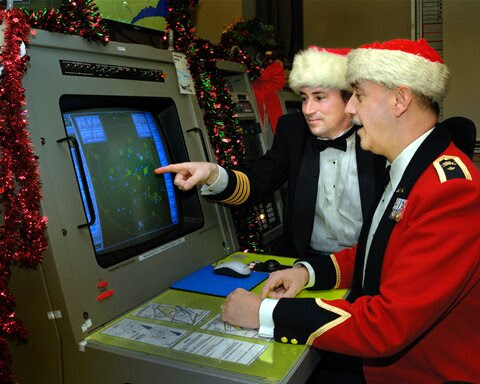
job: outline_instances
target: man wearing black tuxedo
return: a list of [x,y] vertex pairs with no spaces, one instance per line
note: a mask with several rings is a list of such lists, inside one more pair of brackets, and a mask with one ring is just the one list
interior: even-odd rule
[[156,174],[176,172],[175,183],[182,190],[191,189],[194,185],[203,184],[202,193],[211,199],[228,204],[256,204],[288,182],[288,187],[284,207],[284,230],[282,254],[293,257],[329,256],[333,252],[356,244],[363,220],[371,205],[385,168],[384,158],[360,149],[360,142],[351,118],[344,110],[351,95],[351,89],[346,80],[346,69],[348,49],[330,49],[311,47],[295,56],[288,82],[293,91],[302,96],[302,113],[286,114],[279,119],[272,148],[247,170],[226,170],[214,164],[204,162],[175,164],[157,169]]

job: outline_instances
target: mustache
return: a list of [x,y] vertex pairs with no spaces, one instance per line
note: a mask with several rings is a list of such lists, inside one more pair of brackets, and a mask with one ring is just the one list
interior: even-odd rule
[[362,127],[363,125],[363,124],[360,119],[356,116],[353,116],[352,118],[352,122],[354,125]]
[[308,114],[304,114],[305,119],[320,119],[324,117],[323,114],[316,112],[314,113]]

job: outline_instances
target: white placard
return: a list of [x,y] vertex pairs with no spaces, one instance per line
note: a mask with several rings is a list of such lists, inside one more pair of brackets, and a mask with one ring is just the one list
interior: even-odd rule
[[177,52],[172,52],[173,57],[176,70],[179,88],[181,94],[195,94],[195,89],[193,80],[190,72],[188,63],[185,54]]

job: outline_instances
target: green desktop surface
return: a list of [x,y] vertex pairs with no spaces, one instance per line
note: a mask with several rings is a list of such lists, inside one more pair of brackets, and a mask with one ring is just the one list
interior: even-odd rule
[[[281,344],[270,339],[259,338],[255,330],[245,330],[225,324],[219,320],[220,307],[225,298],[172,289],[169,289],[147,302],[101,328],[86,338],[87,343],[101,344],[194,364],[199,366],[228,371],[253,377],[254,381],[277,383],[283,381],[297,365],[309,348],[304,345]],[[263,261],[274,258],[284,265],[292,265],[295,260],[290,258],[244,253],[234,253],[225,259],[248,263],[256,260]],[[347,290],[301,292],[298,297],[320,297],[328,299],[342,298]],[[253,289],[253,292],[260,293],[263,283]]]

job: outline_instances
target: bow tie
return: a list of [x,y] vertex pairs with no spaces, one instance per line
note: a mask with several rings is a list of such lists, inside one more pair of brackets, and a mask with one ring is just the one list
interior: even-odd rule
[[346,139],[357,129],[353,128],[344,134],[336,139],[330,140],[323,140],[316,138],[318,137],[313,137],[313,141],[314,147],[318,152],[321,152],[328,148],[334,148],[345,152],[347,148],[347,144]]

